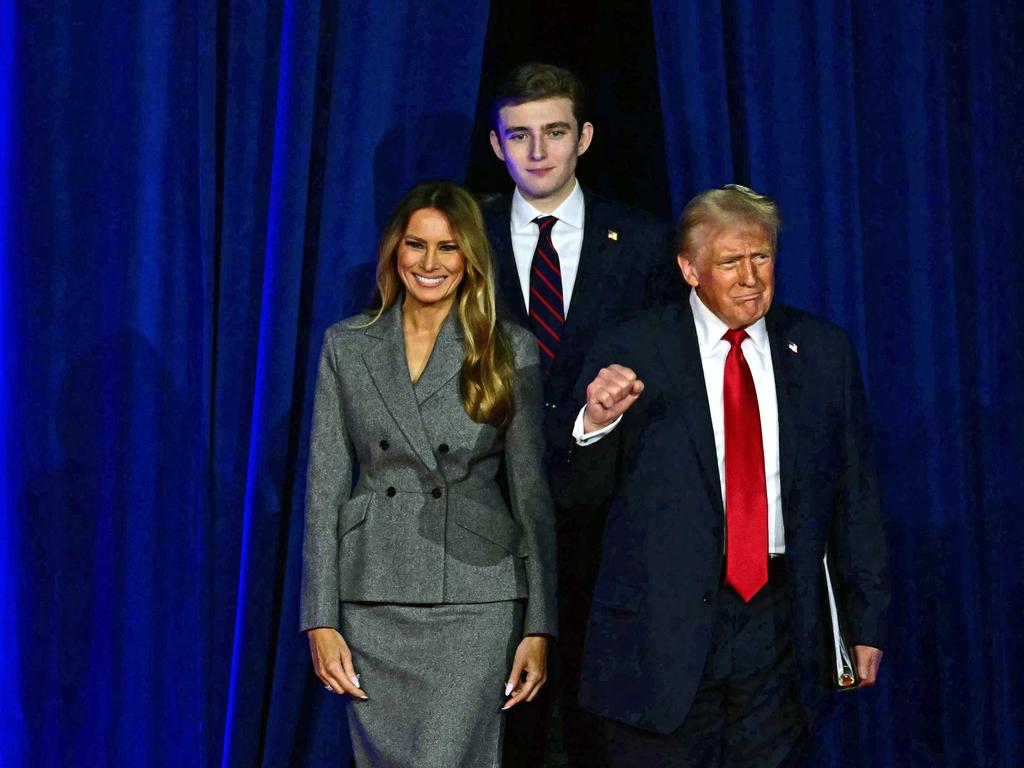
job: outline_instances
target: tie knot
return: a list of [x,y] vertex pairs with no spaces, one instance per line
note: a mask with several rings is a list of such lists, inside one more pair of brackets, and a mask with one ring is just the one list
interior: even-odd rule
[[535,218],[534,221],[538,226],[541,234],[549,234],[558,219],[553,216],[547,215],[545,216],[540,216]]
[[731,344],[733,348],[738,348],[743,340],[749,337],[747,333],[744,329],[728,329],[722,338]]

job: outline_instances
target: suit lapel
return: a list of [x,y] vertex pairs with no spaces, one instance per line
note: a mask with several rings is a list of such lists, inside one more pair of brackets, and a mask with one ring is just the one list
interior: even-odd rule
[[789,335],[789,326],[782,313],[776,308],[765,317],[770,344],[777,399],[779,426],[780,479],[783,510],[787,505],[787,500],[793,482],[795,462],[799,447],[798,432],[796,426],[801,400],[801,382],[800,367],[802,363],[798,346]]
[[400,300],[385,312],[379,320],[366,329],[366,335],[377,339],[363,355],[364,362],[385,406],[399,429],[427,467],[436,471],[437,465],[431,443],[425,429],[412,382],[409,375],[402,328],[402,317]]
[[720,521],[724,519],[724,513],[714,434],[696,331],[690,307],[687,302],[669,310],[676,321],[662,327],[659,348],[660,354],[679,399],[690,437],[694,444],[701,470],[702,481]]
[[606,263],[614,257],[610,250],[617,244],[609,238],[600,204],[590,195],[585,192],[584,232],[578,268],[562,338],[561,346],[571,348],[574,334],[593,325],[593,318],[600,316],[600,303],[608,297],[603,297],[600,284],[601,275],[607,271]]

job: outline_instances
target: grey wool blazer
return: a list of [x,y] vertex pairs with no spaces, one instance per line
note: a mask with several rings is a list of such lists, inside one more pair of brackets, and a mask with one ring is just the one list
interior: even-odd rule
[[[505,430],[472,421],[459,400],[459,378],[464,352],[461,328],[454,310],[443,323],[427,366],[414,385],[407,371],[400,301],[367,327],[368,315],[352,317],[329,328],[325,334],[316,389],[308,471],[300,607],[302,629],[339,626],[339,600],[413,604],[474,603],[527,598],[523,633],[557,634],[554,508],[543,469],[542,390],[536,345],[528,331],[511,324],[501,325],[515,354],[514,417]],[[498,480],[501,470],[507,472],[507,501]]]

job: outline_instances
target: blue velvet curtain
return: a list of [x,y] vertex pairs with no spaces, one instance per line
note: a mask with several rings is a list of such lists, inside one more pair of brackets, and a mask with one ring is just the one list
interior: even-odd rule
[[[366,303],[378,227],[399,194],[420,177],[464,175],[472,131],[488,13],[484,0],[426,3],[373,1],[254,3],[21,4],[0,0],[0,684],[0,763],[15,766],[344,765],[347,743],[342,707],[316,685],[296,622],[302,497],[313,365],[324,327]],[[1016,765],[1024,708],[1016,661],[1024,634],[1022,434],[1022,278],[1014,257],[1024,234],[1013,185],[1024,178],[1022,12],[1009,3],[654,2],[653,14],[673,209],[704,187],[740,180],[779,197],[783,206],[781,298],[834,318],[854,333],[868,380],[891,519],[896,618],[878,690],[842,701],[843,729],[834,720],[818,742],[821,766]]]
[[1014,266],[1023,236],[1018,188],[1024,175],[1021,48],[1024,19],[1019,4],[950,2],[686,2],[655,0],[652,4],[672,193],[677,211],[694,191],[735,180],[778,197],[783,213],[779,274],[781,299],[830,317],[850,331],[858,345],[870,395],[887,502],[894,583],[893,625],[879,689],[843,700],[841,711],[818,740],[820,765],[865,766],[1018,766],[1024,699],[1015,662],[1023,649],[1024,607],[1020,563],[1024,554],[1022,394],[1022,272]]
[[308,407],[322,331],[327,325],[365,305],[371,288],[378,223],[410,183],[425,176],[461,177],[465,171],[488,14],[486,2],[462,0],[435,14],[429,4],[367,0],[241,4],[144,2],[90,5],[0,3],[0,240],[3,450],[0,609],[2,616],[0,763],[26,766],[343,765],[349,748],[341,702],[316,686],[296,619]]

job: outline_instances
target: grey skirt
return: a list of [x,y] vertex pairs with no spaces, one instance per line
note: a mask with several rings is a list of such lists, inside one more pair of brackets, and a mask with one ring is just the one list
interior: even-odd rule
[[504,687],[522,631],[523,606],[519,600],[476,604],[403,605],[356,603],[342,603],[341,617],[342,633],[352,651],[354,666],[368,700],[349,699],[346,707],[357,768],[496,768],[500,766],[504,725]]

